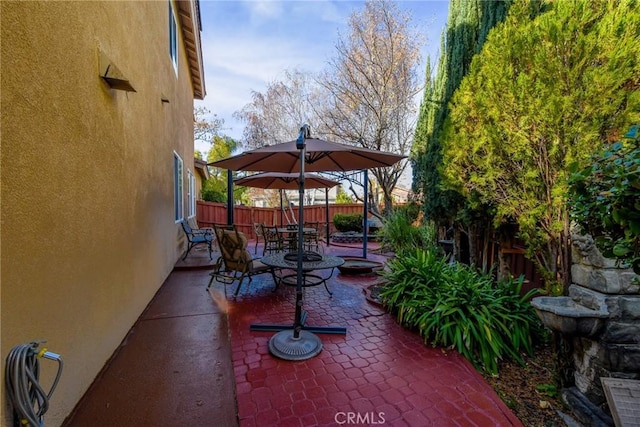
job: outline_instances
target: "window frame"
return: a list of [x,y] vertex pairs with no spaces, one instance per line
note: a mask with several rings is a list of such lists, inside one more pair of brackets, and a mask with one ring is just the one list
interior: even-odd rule
[[183,165],[183,161],[180,155],[174,151],[173,154],[173,168],[174,200],[174,221],[177,223],[184,220],[184,202]]
[[168,7],[168,21],[169,29],[168,27],[169,45],[169,56],[173,65],[174,70],[177,76],[178,72],[178,34],[177,21],[173,5],[172,0],[168,0]]
[[195,181],[195,176],[189,168],[187,171],[188,188],[187,193],[187,199],[188,207],[187,218],[192,218],[196,216],[196,207],[195,186],[196,188]]

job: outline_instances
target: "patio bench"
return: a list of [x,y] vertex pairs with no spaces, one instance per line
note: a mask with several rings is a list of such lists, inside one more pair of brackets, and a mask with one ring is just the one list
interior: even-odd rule
[[210,259],[212,259],[212,246],[214,235],[211,231],[204,229],[194,230],[191,226],[188,221],[182,220],[181,223],[182,228],[187,238],[188,244],[187,249],[182,259],[185,260],[193,247],[199,244],[205,244],[208,246],[209,254]]

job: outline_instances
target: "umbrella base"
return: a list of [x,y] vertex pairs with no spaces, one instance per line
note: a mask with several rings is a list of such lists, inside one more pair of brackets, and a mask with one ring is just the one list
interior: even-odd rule
[[269,350],[272,355],[281,359],[293,361],[297,361],[306,360],[316,356],[321,352],[323,346],[321,340],[314,334],[308,331],[301,330],[298,338],[294,338],[294,330],[284,330],[275,334],[269,341]]
[[[333,327],[305,326],[307,315],[306,311],[302,311],[301,316],[301,329],[314,333],[337,334],[346,335],[347,331],[345,327]],[[253,324],[249,326],[251,331],[270,331],[278,332],[287,330],[291,332],[296,328],[294,324],[285,325],[271,324]]]

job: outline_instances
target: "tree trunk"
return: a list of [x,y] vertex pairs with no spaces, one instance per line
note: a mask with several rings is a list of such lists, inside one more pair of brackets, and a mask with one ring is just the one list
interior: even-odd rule
[[483,243],[482,256],[482,269],[483,273],[488,273],[488,266],[489,252],[491,236],[491,225],[488,223],[486,223],[484,229]]
[[391,197],[392,196],[385,193],[384,196],[384,214],[387,219],[390,215],[393,207],[393,201]]
[[453,241],[453,260],[458,261],[458,263],[461,259],[461,252],[460,248],[461,236],[461,231],[458,225],[454,223],[453,228],[454,232]]
[[503,280],[508,279],[511,275],[509,257],[509,255],[505,253],[504,249],[512,248],[513,244],[513,237],[510,232],[508,228],[506,229],[502,228],[499,233],[498,268],[497,276],[498,280]]
[[478,234],[478,225],[474,221],[468,228],[468,234],[469,256],[469,265],[476,267],[478,266]]
[[368,202],[369,207],[369,211],[373,213],[377,216],[380,216],[379,203],[377,195],[374,195],[372,190],[370,186],[369,193],[369,204]]

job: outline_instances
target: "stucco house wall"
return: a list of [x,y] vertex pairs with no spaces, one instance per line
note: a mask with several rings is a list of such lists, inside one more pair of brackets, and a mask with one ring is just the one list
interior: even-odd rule
[[[176,73],[169,54],[169,1],[4,1],[0,2],[1,34],[1,232],[0,269],[2,372],[7,354],[13,346],[35,340],[46,340],[48,348],[64,357],[65,368],[45,418],[47,426],[60,425],[82,396],[171,271],[184,248],[183,232],[174,219],[174,151],[184,160],[184,211],[187,215],[187,169],[193,171],[193,99],[204,95],[198,43],[187,45],[178,9],[187,14],[198,12],[195,1],[173,2],[178,29],[178,65]],[[114,91],[99,75],[101,52],[120,70],[137,92]],[[41,381],[47,388],[56,369],[55,362],[41,361]],[[12,426],[4,380],[1,384],[3,425]]]

